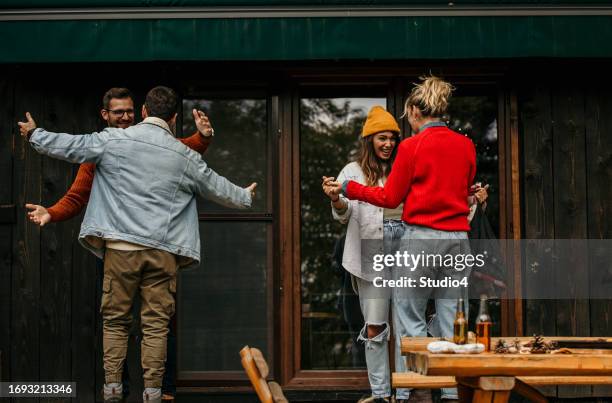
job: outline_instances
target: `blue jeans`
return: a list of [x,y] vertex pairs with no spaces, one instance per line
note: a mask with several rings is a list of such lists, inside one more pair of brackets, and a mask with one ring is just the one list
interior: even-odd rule
[[[369,381],[373,397],[382,398],[391,396],[390,370],[389,361],[388,342],[390,334],[389,324],[390,292],[389,288],[375,288],[372,282],[360,278],[354,277],[365,324],[360,332],[358,340],[365,342],[365,355]],[[383,242],[385,253],[394,254],[404,231],[403,222],[394,220],[385,220],[383,227]],[[367,332],[368,325],[384,326],[383,331],[374,337],[369,339]]]
[[[405,357],[401,356],[401,337],[408,337],[427,336],[426,309],[429,297],[435,298],[436,317],[434,327],[439,336],[452,339],[453,333],[453,324],[455,317],[458,292],[465,300],[467,306],[467,289],[458,291],[440,288],[394,288],[392,293],[394,333],[396,343],[395,356],[396,372],[407,372]],[[424,252],[429,254],[452,255],[466,254],[470,252],[466,232],[454,232],[437,230],[406,224],[400,248],[406,249],[409,254],[417,255]],[[433,279],[441,279],[448,276],[459,280],[470,273],[467,268],[462,271],[450,270],[444,270],[439,267],[428,267],[422,266],[411,272],[407,270],[394,270],[395,278],[403,276],[418,278],[424,275]],[[443,388],[441,398],[446,399],[458,399],[458,394],[456,388]],[[397,389],[396,399],[409,399],[410,389]]]

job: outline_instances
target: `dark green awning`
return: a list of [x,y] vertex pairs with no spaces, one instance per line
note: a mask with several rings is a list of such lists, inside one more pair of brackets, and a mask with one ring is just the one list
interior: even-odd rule
[[361,18],[221,19],[38,21],[0,22],[0,63],[27,62],[78,62],[121,61],[188,60],[198,61],[231,60],[419,59],[515,58],[520,57],[567,57],[571,58],[612,57],[612,17],[431,17]]

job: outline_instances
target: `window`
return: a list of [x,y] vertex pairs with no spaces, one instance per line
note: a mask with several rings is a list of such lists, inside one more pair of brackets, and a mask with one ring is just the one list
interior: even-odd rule
[[301,276],[302,314],[301,369],[346,369],[365,368],[364,345],[355,341],[363,323],[358,298],[352,290],[350,275],[341,266],[343,239],[346,226],[334,221],[331,215],[329,199],[323,193],[321,187],[321,176],[336,176],[347,163],[354,159],[358,150],[360,133],[370,108],[375,105],[386,106],[386,98],[301,98],[300,103],[300,169],[301,199]]
[[[391,81],[374,81],[362,86],[305,84],[275,97],[250,95],[242,97],[225,94],[184,99],[181,125],[184,137],[194,132],[192,108],[204,109],[215,129],[215,138],[204,158],[211,168],[241,186],[257,181],[258,191],[252,210],[231,210],[204,200],[198,200],[203,261],[200,269],[180,274],[177,323],[179,380],[189,384],[228,385],[227,380],[242,382],[245,378],[237,353],[245,344],[262,349],[276,380],[300,387],[319,384],[321,377],[332,379],[330,385],[349,388],[367,386],[364,345],[355,341],[363,323],[358,297],[354,294],[348,273],[340,267],[342,239],[347,227],[333,220],[329,200],[321,190],[321,176],[336,176],[345,165],[356,157],[361,131],[369,109],[375,105],[385,106],[397,119],[411,79]],[[477,180],[490,185],[487,214],[496,232],[504,226],[504,215],[500,214],[499,189],[505,183],[499,172],[498,127],[499,108],[498,91],[493,87],[457,85],[461,90],[453,97],[447,119],[451,128],[468,136],[476,143],[478,163]],[[498,333],[501,328],[501,306],[494,303],[489,307]],[[405,138],[406,120],[399,122]],[[500,136],[503,140],[504,125],[500,125]],[[478,307],[473,303],[470,310],[475,313]]]
[[179,379],[240,379],[244,377],[237,352],[246,344],[260,348],[267,357],[271,357],[270,346],[272,342],[271,296],[272,272],[272,217],[269,187],[271,183],[268,108],[268,100],[264,98],[234,99],[218,99],[203,98],[183,100],[183,135],[189,135],[196,130],[193,121],[192,108],[201,109],[207,114],[215,130],[215,138],[203,158],[213,170],[241,187],[257,181],[258,187],[252,210],[233,210],[205,200],[198,200],[202,246],[202,262],[199,269],[180,273],[179,281],[177,334],[178,340],[178,365]]
[[460,133],[466,134],[475,143],[477,159],[477,174],[475,180],[483,185],[489,184],[489,198],[487,204],[487,215],[495,232],[499,235],[499,192],[498,125],[497,119],[498,111],[498,104],[496,92],[488,94],[474,94],[466,95],[458,94],[451,99],[447,117],[450,128]]
[[[329,200],[321,191],[321,176],[336,176],[345,164],[354,159],[358,150],[358,139],[368,111],[372,105],[388,105],[385,97],[362,98],[356,97],[305,97],[300,99],[299,126],[300,134],[300,159],[301,267],[301,370],[336,370],[365,368],[363,344],[356,342],[356,337],[363,324],[358,297],[354,294],[348,273],[340,266],[342,255],[343,237],[346,227],[332,219]],[[487,214],[495,231],[499,234],[499,172],[498,149],[498,105],[496,89],[460,93],[453,97],[447,118],[450,128],[468,136],[474,141],[477,151],[477,181],[490,185]],[[491,301],[490,312],[495,324],[495,333],[501,330],[501,307],[498,301]],[[471,319],[476,316],[478,300],[471,300]]]
[[[466,134],[475,143],[477,162],[477,172],[475,180],[483,185],[489,184],[487,207],[486,214],[495,232],[499,237],[499,180],[498,117],[498,102],[495,90],[488,92],[480,91],[476,93],[456,94],[451,100],[447,116],[449,127],[457,132]],[[494,299],[489,301],[489,311],[494,323],[493,330],[495,336],[499,336],[501,332],[501,300]],[[475,329],[475,321],[479,305],[478,295],[470,295],[470,306],[469,310],[470,328]]]

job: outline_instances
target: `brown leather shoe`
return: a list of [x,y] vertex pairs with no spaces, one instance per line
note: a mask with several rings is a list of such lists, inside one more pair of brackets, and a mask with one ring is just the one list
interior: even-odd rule
[[163,394],[162,397],[162,402],[173,402],[175,401],[175,397],[173,395],[167,394]]

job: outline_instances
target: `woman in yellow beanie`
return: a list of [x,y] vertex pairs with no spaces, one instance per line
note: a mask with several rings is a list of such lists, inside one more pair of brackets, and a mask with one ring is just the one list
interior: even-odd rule
[[[365,324],[357,339],[366,343],[365,355],[372,395],[365,397],[358,402],[389,402],[391,394],[388,343],[390,333],[389,324],[390,297],[389,288],[378,288],[374,286],[373,279],[387,274],[373,271],[371,265],[366,264],[364,258],[371,251],[394,253],[403,234],[403,225],[401,219],[402,205],[395,209],[383,209],[367,203],[349,200],[344,197],[327,193],[331,200],[333,218],[348,225],[342,261],[342,265],[351,275],[353,286],[359,297]],[[382,186],[388,176],[400,139],[400,130],[398,124],[391,114],[380,106],[373,106],[369,112],[361,134],[359,155],[357,160],[346,165],[338,176],[338,181],[353,180],[367,186]],[[336,179],[323,176],[323,187],[329,181]]]
[[[353,208],[347,238],[353,221],[361,227],[363,240],[371,238],[363,227],[369,220],[363,215],[352,221],[355,212],[367,208],[372,213],[384,210],[385,236],[385,254],[389,254],[388,245],[394,246],[390,254],[399,249],[399,242],[387,243],[387,218],[391,216],[389,208],[405,205],[402,217],[405,222],[401,230],[407,242],[401,248],[411,254],[421,254],[432,241],[436,242],[435,253],[445,255],[449,253],[457,254],[456,244],[469,251],[467,240],[470,205],[477,202],[483,203],[488,196],[485,188],[471,187],[478,192],[471,197],[468,189],[476,174],[476,156],[473,143],[465,137],[448,129],[443,117],[447,110],[453,85],[435,76],[425,76],[412,90],[405,103],[405,115],[415,135],[398,145],[393,172],[384,169],[380,178],[387,183],[382,185],[360,179],[352,179],[343,171],[338,181],[324,180],[324,191],[334,202],[334,209]],[[396,372],[405,372],[405,361],[400,355],[399,340],[406,336],[426,336],[428,329],[425,315],[427,300],[434,296],[436,305],[436,319],[431,330],[441,336],[452,336],[455,311],[454,295],[434,292],[429,287],[395,287],[393,294],[394,329],[396,336]],[[396,392],[397,403],[430,403],[432,399],[429,390],[412,390],[399,388]],[[442,389],[442,401],[457,399],[457,389]],[[377,132],[379,120],[365,123],[367,127],[374,127],[367,132]],[[445,276],[447,272],[437,271],[435,275]],[[386,154],[380,154],[374,151],[374,155],[384,158]],[[373,149],[376,150],[376,139],[372,140]],[[369,245],[368,241],[361,241],[361,246]],[[368,118],[376,116],[372,111]],[[378,263],[372,259],[370,265]],[[397,277],[401,270],[395,270]],[[454,269],[451,274],[460,273]],[[370,365],[368,360],[368,371],[370,375]],[[368,307],[373,304],[361,305]]]

